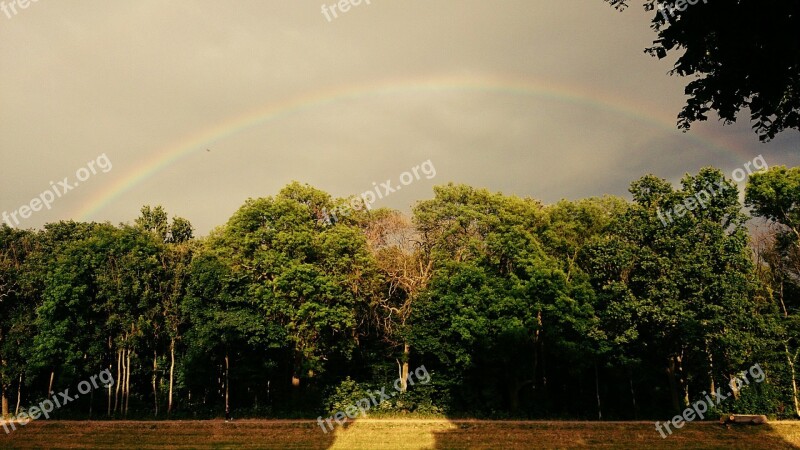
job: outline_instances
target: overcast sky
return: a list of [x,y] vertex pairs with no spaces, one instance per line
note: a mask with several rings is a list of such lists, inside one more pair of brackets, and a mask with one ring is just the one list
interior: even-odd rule
[[[447,0],[376,0],[324,15],[320,0],[157,1],[39,0],[22,10],[15,0],[3,0],[17,5],[0,14],[0,212],[17,212],[21,227],[28,228],[63,219],[130,222],[143,204],[162,205],[172,214],[189,218],[201,236],[225,222],[247,198],[274,195],[292,179],[308,183],[338,196],[357,194],[389,179],[396,185],[401,173],[429,159],[437,171],[432,180],[424,176],[374,204],[408,210],[418,200],[432,197],[432,186],[452,181],[553,202],[605,194],[626,195],[630,182],[649,172],[675,182],[684,174],[712,164],[729,173],[762,153],[769,165],[800,165],[800,133],[788,131],[769,144],[760,143],[747,120],[725,127],[715,119],[684,134],[674,128],[675,118],[685,100],[682,89],[688,80],[667,76],[673,59],[658,61],[642,52],[655,37],[639,1],[620,14],[601,0],[517,0],[495,1]],[[100,170],[51,203],[51,207],[19,217],[19,209],[66,177],[74,184],[77,170],[104,153],[113,166],[107,173]]]

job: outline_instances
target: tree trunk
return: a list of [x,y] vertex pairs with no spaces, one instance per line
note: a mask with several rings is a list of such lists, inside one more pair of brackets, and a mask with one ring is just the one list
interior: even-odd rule
[[168,416],[172,413],[173,403],[174,372],[175,366],[175,340],[174,337],[171,341],[170,346],[171,361],[170,368],[169,390],[168,403]]
[[408,383],[409,369],[410,347],[408,343],[405,343],[404,346],[403,358],[401,378],[401,392],[406,392]]
[[789,351],[788,345],[784,341],[785,355],[786,353],[787,363],[789,364],[792,380],[793,403],[795,408],[795,415],[800,417],[800,402],[798,398],[798,393],[797,382],[796,378],[795,365],[793,360]]
[[127,352],[126,375],[126,381],[125,394],[124,396],[125,402],[124,414],[126,418],[128,413],[129,408],[130,394],[130,388],[131,366],[131,351],[130,348]]
[[398,370],[398,379],[402,381],[402,364],[400,360],[401,359],[396,359],[397,366]]
[[668,357],[668,365],[666,370],[668,378],[673,409],[675,411],[681,411],[680,400],[678,382],[676,374],[676,363],[674,357]]
[[[126,419],[129,410],[130,402],[130,389],[132,366],[131,362],[132,354],[132,349],[130,345],[127,351],[127,361],[126,365],[125,386],[124,391],[125,393],[124,398],[125,402],[124,407],[124,415]],[[129,337],[135,336],[136,328],[134,324],[131,324],[131,329],[130,333],[126,337],[126,343]]]
[[229,355],[226,351],[225,360],[225,412],[226,420],[231,420],[229,396],[230,392],[229,391]]
[[18,386],[17,399],[15,411],[15,416],[19,415],[20,411],[21,403],[21,393],[23,381],[23,374],[20,374],[20,376]]
[[[108,391],[107,396],[107,416],[110,417],[112,413],[112,386],[110,383],[107,388]],[[113,363],[112,361],[109,365],[108,370],[110,374],[113,367]]]
[[293,368],[292,379],[293,392],[296,393],[300,385],[300,378],[299,378],[302,362],[302,355],[299,349],[295,348],[295,352]]
[[[110,383],[107,388],[107,417],[111,417],[112,399],[112,386]],[[114,350],[113,338],[110,334],[108,337],[108,348],[109,354]],[[113,369],[113,360],[109,362],[108,371],[109,375]],[[118,378],[114,380],[118,380]]]
[[121,395],[120,402],[120,413],[124,414],[125,408],[125,404],[127,393],[127,375],[129,368],[128,366],[129,362],[128,356],[129,354],[129,350],[123,348],[122,359],[123,366],[122,381]]
[[124,381],[122,377],[125,374],[122,370],[122,366],[123,362],[122,358],[123,350],[118,350],[117,369],[116,387],[115,391],[114,406],[113,410],[114,410],[115,415],[118,410],[120,392]]
[[542,312],[540,309],[537,313],[537,322],[538,326],[533,335],[533,356],[531,377],[532,381],[532,388],[535,392],[537,388],[537,375],[539,372],[539,363],[541,359],[541,390],[538,394],[546,403],[547,399],[546,361],[544,343],[541,337],[541,332],[543,328]]
[[638,420],[638,415],[634,387],[632,377],[632,372],[629,368],[628,375],[629,373],[629,382],[633,408],[634,418],[634,420]]
[[155,418],[157,417],[159,412],[158,397],[157,386],[157,373],[158,369],[157,360],[157,352],[154,351],[153,369],[152,384],[154,399]]
[[683,365],[683,349],[681,355],[676,357],[677,363],[677,367],[679,376],[680,386],[682,390],[682,402],[681,411],[684,407],[688,407],[690,403],[689,393],[689,389],[688,380]]
[[729,385],[731,388],[732,393],[735,400],[738,400],[740,396],[740,391],[735,382],[737,378],[737,374],[730,374],[729,377]]
[[[538,353],[540,356],[541,361],[542,385],[542,395],[547,399],[548,390],[547,389],[547,356],[545,344],[544,340],[539,337],[539,331],[537,331],[537,340],[539,343],[539,348]],[[539,329],[543,331],[543,325],[542,314],[541,309],[538,313],[537,320],[539,325]]]
[[714,375],[713,362],[713,358],[711,353],[706,349],[708,356],[709,364],[709,373],[710,385],[709,385],[712,398],[716,398],[716,393]]
[[1,403],[2,404],[1,409],[1,419],[5,419],[9,417],[9,410],[8,391],[8,387],[5,383],[0,383],[2,386],[1,391],[3,392],[0,394],[2,398]]
[[46,398],[50,398],[53,394],[54,378],[55,374],[54,370],[51,370],[49,385],[47,393]]
[[601,400],[599,390],[599,380],[597,364],[595,361],[594,365],[595,379],[596,394],[598,413],[598,420],[602,422],[602,417]]

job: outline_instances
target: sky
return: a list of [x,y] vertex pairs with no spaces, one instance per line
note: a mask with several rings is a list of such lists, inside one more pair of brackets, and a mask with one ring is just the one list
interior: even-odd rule
[[16,228],[36,228],[58,220],[132,222],[143,205],[163,205],[170,214],[190,219],[200,236],[223,224],[247,199],[274,195],[294,179],[342,197],[378,190],[373,207],[389,207],[407,211],[418,201],[433,197],[433,186],[454,182],[537,199],[547,203],[607,194],[626,196],[629,183],[650,172],[677,184],[682,175],[712,164],[729,174],[761,155],[769,165],[800,166],[800,133],[790,130],[768,144],[760,143],[745,115],[737,124],[725,126],[714,117],[684,133],[676,129],[676,117],[684,103],[685,79],[668,75],[674,55],[660,61],[642,52],[655,38],[648,13],[637,3],[620,13],[601,0],[376,0],[346,3],[299,0],[173,1],[3,0],[6,9],[0,12],[0,210]]

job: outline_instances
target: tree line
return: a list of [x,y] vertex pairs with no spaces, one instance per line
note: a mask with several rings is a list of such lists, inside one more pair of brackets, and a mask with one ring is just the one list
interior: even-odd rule
[[[800,412],[797,372],[800,349],[800,168],[776,167],[749,177],[743,206],[737,185],[713,167],[684,177],[678,187],[649,174],[630,184],[631,200],[610,196],[551,204],[452,183],[434,188],[434,198],[417,203],[410,216],[391,209],[369,209],[356,198],[336,198],[314,187],[293,182],[274,196],[248,200],[225,224],[198,240],[188,220],[169,216],[163,208],[145,206],[133,224],[58,222],[33,231],[0,227],[0,380],[4,418],[106,369],[116,377],[114,386],[83,397],[55,413],[57,417],[121,418],[307,417],[334,410],[400,378],[400,393],[374,412],[434,414],[453,416],[603,419],[663,418],[728,385],[740,372],[757,363],[766,372],[765,382],[735,391],[716,411],[797,417]],[[713,183],[728,185],[701,207],[663,222],[658,211],[671,210]],[[431,383],[408,386],[409,369],[425,364]],[[332,219],[327,211],[348,210]]]

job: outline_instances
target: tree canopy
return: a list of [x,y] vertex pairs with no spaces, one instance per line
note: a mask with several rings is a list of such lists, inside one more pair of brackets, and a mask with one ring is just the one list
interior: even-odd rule
[[[327,212],[348,201],[307,185],[292,183],[273,196],[249,199],[223,225],[204,238],[194,238],[191,223],[158,207],[145,206],[132,224],[57,222],[38,230],[0,229],[0,377],[4,414],[18,414],[28,403],[108,369],[116,384],[81,398],[55,414],[66,417],[269,417],[316,416],[400,378],[399,394],[380,406],[383,411],[499,417],[631,419],[659,418],[681,411],[689,403],[731,382],[739,372],[759,362],[770,382],[735,392],[724,411],[796,416],[800,410],[797,374],[800,345],[799,170],[780,167],[751,176],[745,198],[753,213],[772,224],[767,235],[751,234],[736,185],[717,169],[705,168],[674,185],[648,174],[630,184],[631,200],[608,196],[552,204],[458,184],[437,186],[432,198],[419,202],[408,216],[394,210],[351,209],[332,220]],[[662,213],[697,197],[711,182],[724,187],[698,207],[662,221]],[[432,376],[429,385],[412,384],[407,376],[423,364]]]
[[[659,58],[677,55],[671,74],[691,78],[684,90],[689,99],[678,117],[678,127],[688,130],[694,122],[707,120],[710,111],[715,111],[725,123],[735,122],[743,109],[749,110],[751,124],[761,140],[771,140],[782,131],[800,128],[800,33],[800,3],[793,1],[771,0],[742,0],[734,2],[699,0],[645,0],[644,5],[646,10],[653,12],[652,27],[657,35],[652,47],[647,48],[646,52]],[[604,0],[618,9],[624,10],[632,0]]]

